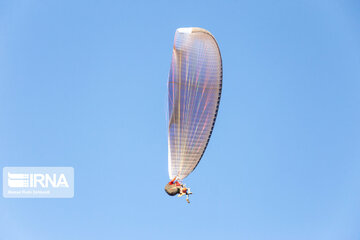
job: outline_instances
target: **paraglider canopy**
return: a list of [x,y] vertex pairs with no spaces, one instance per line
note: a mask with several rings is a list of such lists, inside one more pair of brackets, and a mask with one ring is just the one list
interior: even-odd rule
[[168,169],[170,179],[177,177],[181,180],[188,176],[196,167],[202,157],[207,146],[213,129],[217,114],[221,94],[222,82],[222,62],[219,48],[215,39],[211,33],[203,28],[178,28],[175,34],[173,52],[168,84],[168,103],[169,107],[168,120]]

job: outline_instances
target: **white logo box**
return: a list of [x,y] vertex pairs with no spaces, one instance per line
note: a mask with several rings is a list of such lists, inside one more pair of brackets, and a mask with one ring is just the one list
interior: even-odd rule
[[6,198],[74,198],[74,169],[71,167],[3,167],[3,197]]

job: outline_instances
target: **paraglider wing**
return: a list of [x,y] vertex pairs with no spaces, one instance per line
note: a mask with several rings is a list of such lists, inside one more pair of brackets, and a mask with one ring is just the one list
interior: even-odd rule
[[221,94],[222,80],[222,62],[219,48],[215,39],[208,31],[200,28],[178,28],[175,34],[175,37],[168,86],[169,121],[168,138],[168,167],[170,180],[176,176],[181,180],[188,176],[196,167],[203,155],[210,138],[216,118]]

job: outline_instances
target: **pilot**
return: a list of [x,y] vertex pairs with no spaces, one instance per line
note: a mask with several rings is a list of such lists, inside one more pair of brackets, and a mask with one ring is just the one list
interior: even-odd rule
[[174,177],[167,185],[166,183],[165,189],[166,193],[171,196],[174,196],[178,194],[178,197],[180,197],[184,195],[186,195],[186,199],[188,203],[190,203],[189,199],[189,195],[193,193],[190,192],[190,189],[185,187],[185,185],[180,183],[181,182],[177,181],[177,177]]

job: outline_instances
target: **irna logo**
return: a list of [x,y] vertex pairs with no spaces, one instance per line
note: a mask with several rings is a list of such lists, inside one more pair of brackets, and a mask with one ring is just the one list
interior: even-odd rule
[[72,198],[74,195],[74,169],[71,167],[5,167],[3,170],[3,196],[7,198]]
[[48,188],[50,184],[53,188],[64,187],[68,188],[70,186],[69,185],[66,178],[64,174],[60,174],[59,178],[58,176],[57,178],[57,174],[52,174],[52,177],[50,174],[34,173],[36,174],[12,173],[8,172],[8,186],[11,188],[37,188],[39,187],[44,188]]

